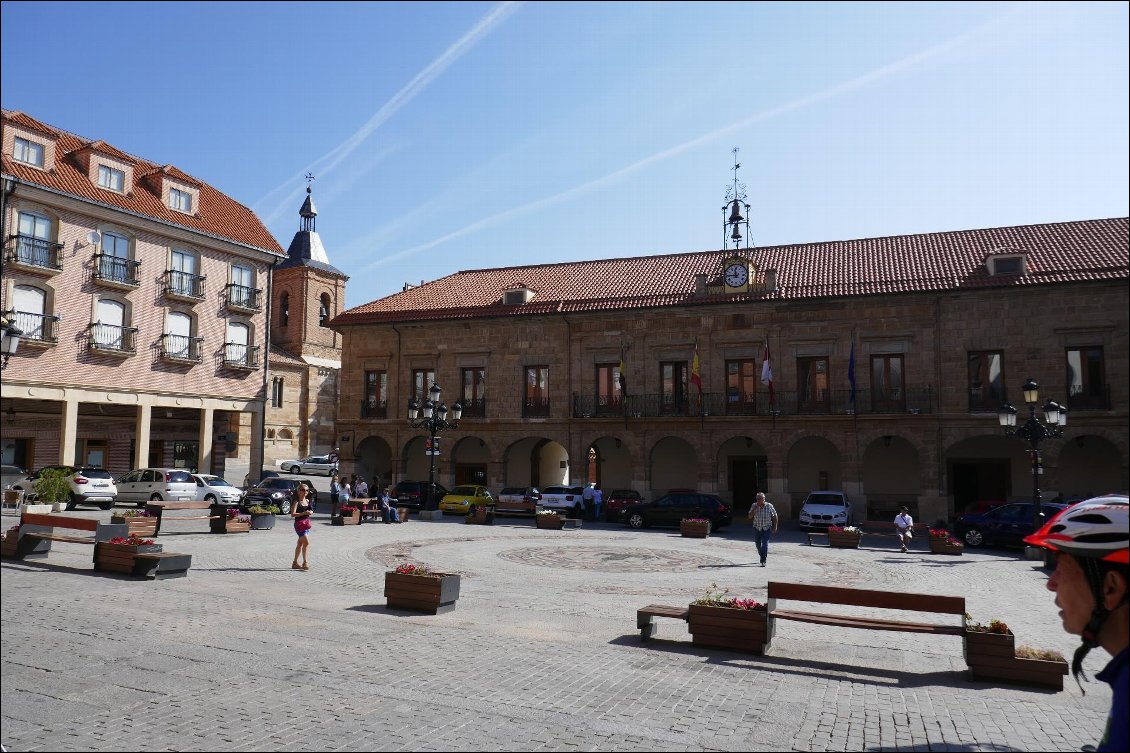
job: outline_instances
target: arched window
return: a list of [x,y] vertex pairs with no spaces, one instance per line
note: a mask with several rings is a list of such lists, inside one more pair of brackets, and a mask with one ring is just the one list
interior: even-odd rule
[[126,309],[125,305],[112,299],[100,299],[97,304],[96,319],[93,330],[93,336],[95,344],[103,348],[114,350],[122,350],[124,346],[124,333],[126,321],[125,315]]
[[279,325],[287,328],[289,319],[289,294],[285,292],[281,295],[280,304]]
[[28,285],[16,285],[14,290],[13,303],[13,323],[23,332],[22,337],[32,340],[44,340],[44,328],[46,309],[47,295],[42,289]]
[[249,328],[246,324],[235,322],[228,323],[225,344],[225,361],[230,364],[244,364],[248,363],[249,341]]
[[186,359],[191,356],[191,331],[192,321],[190,316],[184,313],[174,311],[169,313],[166,319],[165,344],[164,350],[170,357]]
[[319,326],[324,326],[330,317],[330,298],[328,294],[322,294],[320,297],[319,320]]

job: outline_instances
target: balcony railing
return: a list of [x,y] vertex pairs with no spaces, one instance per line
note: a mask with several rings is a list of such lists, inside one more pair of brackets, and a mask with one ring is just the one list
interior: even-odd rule
[[17,235],[10,238],[8,251],[5,255],[5,262],[14,264],[28,269],[56,272],[61,270],[61,254],[62,244],[56,243],[46,240],[24,235]]
[[22,333],[20,337],[22,342],[34,342],[54,344],[58,342],[55,325],[60,319],[56,316],[18,311],[9,311],[4,314]]
[[205,296],[204,287],[206,276],[175,270],[165,270],[165,294],[171,297],[186,299],[202,300]]
[[248,370],[259,369],[259,354],[260,346],[252,346],[236,343],[225,343],[223,359],[224,366],[235,369]]
[[1069,412],[1083,410],[1111,410],[1111,404],[1110,389],[1108,384],[1095,387],[1080,388],[1073,388],[1068,396],[1066,406]]
[[387,400],[366,399],[361,402],[361,418],[378,418],[382,419],[387,418]]
[[236,284],[228,284],[226,287],[226,300],[229,307],[252,311],[259,311],[261,308],[261,302],[262,290]]
[[468,400],[460,400],[462,407],[462,418],[485,418],[486,414],[486,403],[485,398]]
[[90,348],[95,351],[126,355],[136,354],[136,343],[137,328],[99,323],[91,324]]
[[138,270],[141,265],[140,261],[99,253],[94,255],[94,276],[95,280],[113,285],[136,287],[140,285]]
[[868,390],[857,390],[855,404],[851,402],[851,390],[834,390],[823,393],[827,399],[819,403],[809,402],[801,403],[795,393],[776,392],[774,403],[770,403],[767,391],[750,395],[730,395],[723,393],[699,393],[692,389],[685,397],[666,394],[633,394],[614,402],[578,395],[574,399],[573,418],[660,417],[807,415],[895,414],[927,414],[937,411],[935,390],[928,388],[900,391],[901,399],[895,399],[889,392],[875,396]]
[[203,360],[202,349],[203,338],[172,334],[163,334],[161,344],[161,357],[166,360],[181,362],[199,363]]
[[523,405],[523,417],[549,417],[550,413],[550,402],[549,398],[525,398]]

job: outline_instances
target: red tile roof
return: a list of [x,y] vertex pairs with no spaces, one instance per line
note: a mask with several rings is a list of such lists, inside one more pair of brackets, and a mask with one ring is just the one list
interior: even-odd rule
[[[3,110],[3,120],[56,138],[55,161],[52,171],[39,170],[11,159],[5,154],[2,161],[3,172],[14,176],[21,181],[42,186],[81,198],[91,200],[192,230],[212,235],[283,256],[284,250],[252,211],[213,187],[171,166],[163,166],[125,153],[101,140],[91,141],[42,123],[21,112]],[[86,148],[134,163],[134,183],[131,194],[121,194],[100,188],[89,179],[72,155]],[[163,170],[172,177],[200,187],[200,196],[195,216],[183,214],[166,206],[152,184],[141,177]]]
[[[726,295],[696,295],[696,275],[703,274],[714,285],[723,260],[732,257],[731,251],[714,251],[463,271],[342,312],[330,326],[388,322],[533,315],[554,312],[597,311],[724,303],[752,300],[792,300],[996,287],[1009,287],[1130,278],[1127,217],[1095,220],[755,248],[749,253],[757,270],[777,270],[776,291]],[[1023,275],[990,275],[985,265],[987,255],[1002,252],[1026,252],[1027,273]],[[537,292],[528,304],[502,305],[502,292],[525,284]]]

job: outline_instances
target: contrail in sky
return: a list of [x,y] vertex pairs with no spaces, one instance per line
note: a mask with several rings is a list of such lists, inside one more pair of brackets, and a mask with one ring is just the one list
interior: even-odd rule
[[1009,11],[977,27],[931,47],[837,85],[753,115],[734,123],[642,159],[613,172],[552,196],[501,212],[473,223],[429,242],[382,257],[362,268],[362,273],[378,266],[414,255],[517,216],[555,205],[616,181],[656,163],[678,155],[746,127],[835,97],[892,76],[957,47],[1004,21],[1007,17],[1017,14],[1020,6],[1015,6]]
[[[497,5],[472,28],[421,71],[389,100],[359,129],[343,142],[302,169],[299,176],[316,169],[318,178],[330,172],[363,143],[373,132],[424,89],[460,57],[467,52],[521,6],[521,2],[503,2]],[[269,192],[256,204],[260,206],[271,201],[281,192],[286,194],[287,198],[279,203],[273,211],[261,218],[264,224],[269,224],[285,213],[293,211],[293,198],[299,193],[294,187],[299,184],[299,179],[292,178]]]

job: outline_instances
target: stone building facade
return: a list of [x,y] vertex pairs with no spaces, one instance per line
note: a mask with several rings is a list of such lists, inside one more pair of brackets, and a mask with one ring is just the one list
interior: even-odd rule
[[604,488],[634,488],[649,498],[683,487],[717,493],[744,511],[759,490],[792,516],[809,490],[842,489],[852,498],[857,517],[887,517],[905,503],[925,521],[950,518],[980,499],[1030,499],[1034,483],[1028,443],[1003,435],[996,410],[1007,399],[1028,417],[1019,389],[1029,377],[1040,383],[1041,395],[1067,406],[1069,420],[1062,439],[1045,441],[1039,478],[1044,499],[1128,489],[1128,386],[1130,379],[1127,219],[1112,219],[753,249],[746,254],[723,251],[465,271],[344,312],[330,324],[344,336],[338,431],[355,439],[342,449],[343,469],[394,480],[428,480],[431,457],[424,454],[426,435],[406,424],[406,403],[437,382],[449,407],[459,400],[466,407],[459,427],[441,432],[435,479],[444,486],[479,480],[496,492],[501,486],[595,482]]

